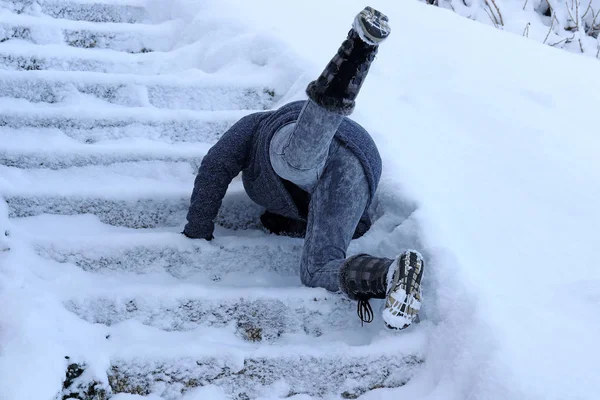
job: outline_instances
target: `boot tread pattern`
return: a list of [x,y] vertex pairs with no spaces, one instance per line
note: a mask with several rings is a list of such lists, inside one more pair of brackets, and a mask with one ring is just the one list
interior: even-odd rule
[[376,45],[387,38],[391,32],[391,30],[388,17],[379,11],[374,9],[371,7],[367,7],[357,15],[354,24],[354,29],[360,34],[361,38],[370,44]]
[[394,329],[404,329],[410,325],[417,317],[421,303],[421,291],[420,284],[423,272],[423,259],[416,251],[408,251],[401,255],[398,261],[398,268],[394,274],[393,283],[386,299],[385,310],[393,319],[404,320],[403,326],[393,326],[386,321],[386,327]]

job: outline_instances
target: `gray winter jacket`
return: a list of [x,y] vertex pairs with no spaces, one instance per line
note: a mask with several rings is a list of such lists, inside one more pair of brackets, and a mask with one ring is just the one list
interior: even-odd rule
[[[285,105],[276,111],[254,113],[243,118],[233,125],[209,151],[202,161],[194,186],[184,231],[187,236],[195,238],[210,238],[214,230],[214,222],[229,184],[241,170],[244,188],[251,199],[271,212],[296,220],[305,220],[308,194],[278,176],[270,165],[269,146],[274,133],[283,126],[296,121],[306,101],[297,101]],[[361,163],[369,183],[371,201],[374,196],[380,179],[382,167],[380,155],[374,142],[366,130],[352,120],[345,117],[334,138],[349,148]],[[366,207],[361,223],[367,229],[371,226]]]

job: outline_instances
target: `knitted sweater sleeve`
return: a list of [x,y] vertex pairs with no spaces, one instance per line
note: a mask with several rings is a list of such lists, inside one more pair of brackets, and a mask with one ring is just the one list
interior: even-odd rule
[[233,125],[209,151],[203,159],[196,177],[187,216],[187,223],[184,229],[186,236],[193,238],[203,238],[208,239],[212,238],[214,227],[214,222],[227,189],[234,177],[238,175],[245,166],[252,145],[252,141],[259,119],[258,114],[252,114],[243,118]]

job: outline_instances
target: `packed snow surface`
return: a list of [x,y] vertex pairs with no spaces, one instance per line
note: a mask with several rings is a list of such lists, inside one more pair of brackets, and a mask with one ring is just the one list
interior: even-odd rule
[[[170,2],[154,0],[147,3],[147,23],[134,28],[104,26],[95,30],[125,35],[120,47],[159,37],[156,53],[116,53],[102,46],[87,53],[56,42],[57,29],[90,30],[92,22],[51,20],[34,8],[11,22],[9,11],[0,12],[0,24],[21,23],[31,27],[37,38],[22,38],[21,56],[32,43],[55,46],[52,53],[36,47],[35,53],[48,69],[59,71],[66,65],[48,59],[64,57],[79,74],[34,72],[27,79],[47,78],[43,91],[62,94],[58,103],[33,98],[40,86],[12,85],[16,72],[0,73],[0,81],[21,94],[0,94],[17,100],[2,99],[1,153],[6,166],[0,167],[0,192],[10,203],[0,202],[0,396],[2,400],[50,399],[60,390],[65,374],[65,355],[86,360],[89,374],[101,380],[114,358],[147,358],[225,355],[228,369],[239,371],[245,357],[257,357],[276,364],[281,357],[309,356],[329,360],[374,356],[370,376],[381,372],[383,357],[410,356],[424,359],[424,364],[395,377],[408,382],[366,392],[363,399],[595,399],[600,391],[597,362],[600,357],[600,260],[599,243],[600,203],[598,64],[593,58],[580,57],[468,20],[445,10],[410,1],[378,0],[371,3],[389,15],[393,33],[381,47],[352,116],[371,132],[383,156],[384,172],[375,211],[378,221],[367,235],[351,245],[350,252],[366,251],[389,257],[404,247],[417,247],[426,258],[422,323],[396,334],[346,318],[354,308],[326,292],[300,287],[295,267],[302,240],[268,236],[250,223],[237,232],[225,224],[217,229],[214,243],[194,243],[178,235],[184,222],[185,202],[193,184],[195,166],[215,137],[199,131],[200,141],[187,148],[179,142],[190,120],[214,112],[214,121],[251,110],[246,102],[272,108],[305,96],[303,90],[319,73],[336,50],[363,3],[355,0],[286,2],[271,0],[182,0]],[[184,306],[177,315],[154,315],[155,310],[174,310],[181,298],[192,298],[193,312],[207,313],[204,303],[227,304],[241,294],[252,308],[252,298],[287,311],[302,303],[281,337],[273,332],[274,345],[259,346],[239,340],[228,316],[215,316],[223,325],[191,326]],[[221,98],[211,98],[197,117],[184,89],[186,75],[194,85],[206,80],[209,88],[226,85]],[[258,215],[242,198],[238,181],[229,192],[234,200],[224,205],[242,221]],[[229,398],[224,388],[208,385],[185,392],[183,400]],[[311,399],[309,395],[292,393],[284,377],[258,398]],[[139,118],[141,125],[87,126],[94,114],[107,119]],[[168,391],[160,395],[117,394],[112,400],[155,400],[173,395]],[[47,169],[16,169],[32,156],[51,161]],[[195,272],[188,268],[199,251],[208,259],[209,269]],[[64,199],[75,208],[84,206],[97,216],[38,215],[71,213]],[[96,88],[129,80],[118,97]],[[86,137],[101,146],[90,152],[81,148]],[[15,49],[14,39],[0,45],[0,52]],[[142,208],[131,204],[136,197],[148,200]],[[144,216],[145,211],[160,207],[161,215]],[[113,75],[96,79],[104,65]],[[153,104],[151,89],[164,94]],[[183,99],[175,97],[174,87],[181,87]],[[109,4],[144,4],[111,0]],[[153,228],[140,233],[131,228]]]

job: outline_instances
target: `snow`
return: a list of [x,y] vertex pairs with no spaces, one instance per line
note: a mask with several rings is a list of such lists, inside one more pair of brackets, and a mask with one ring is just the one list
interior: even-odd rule
[[[192,121],[227,124],[249,111],[244,98],[231,97],[224,111],[191,111],[187,100],[171,96],[160,104],[113,104],[103,93],[77,94],[56,103],[1,99],[0,121],[12,114],[19,121],[0,128],[0,157],[10,153],[47,160],[66,157],[70,166],[55,161],[51,170],[0,166],[0,194],[12,203],[0,202],[0,305],[0,351],[0,396],[3,400],[50,399],[60,390],[68,362],[86,362],[88,375],[104,384],[113,359],[175,358],[171,366],[178,375],[208,367],[184,359],[225,355],[233,370],[257,359],[286,370],[269,387],[252,392],[260,399],[290,398],[304,400],[315,397],[292,392],[313,364],[301,357],[315,357],[321,381],[337,362],[348,367],[356,357],[374,357],[367,375],[376,376],[387,366],[380,356],[424,358],[424,364],[400,372],[394,379],[411,378],[405,386],[367,391],[363,399],[593,399],[600,390],[596,370],[600,352],[600,256],[597,251],[600,195],[598,119],[600,83],[595,59],[571,54],[466,19],[447,10],[413,2],[379,0],[371,3],[389,15],[393,34],[384,42],[352,116],[372,133],[384,159],[384,175],[374,210],[377,222],[367,235],[351,244],[350,253],[364,252],[391,257],[407,247],[420,249],[426,259],[422,323],[396,335],[374,325],[362,328],[354,316],[354,305],[321,290],[302,287],[294,267],[302,240],[269,236],[255,229],[236,231],[230,228],[250,227],[257,210],[248,207],[237,181],[229,192],[236,226],[218,227],[214,243],[189,241],[178,234],[184,221],[183,204],[193,185],[192,157],[200,158],[215,139],[213,131]],[[44,28],[33,43],[51,43],[55,59],[87,59],[121,67],[105,76],[81,67],[78,73],[62,72],[57,63],[47,71],[0,72],[7,85],[19,76],[53,82],[160,84],[178,86],[189,77],[201,77],[208,87],[224,83],[233,91],[239,82],[258,88],[270,78],[276,93],[271,108],[304,96],[303,89],[320,72],[346,34],[355,13],[365,5],[355,0],[289,3],[267,0],[148,1],[147,12],[157,24],[103,24],[0,12],[0,24],[20,23]],[[101,48],[84,52],[58,42],[56,31],[64,28],[123,34],[137,44],[159,37],[162,53],[130,55]],[[242,304],[250,310],[273,310],[263,317],[286,328],[281,336],[265,330],[274,340],[263,346],[240,339],[233,315],[215,315],[211,321],[193,319],[210,311],[213,304]],[[234,376],[228,374],[221,383],[187,391],[180,399],[227,398]],[[520,13],[509,1],[498,2],[507,19],[506,30],[516,32]],[[118,394],[112,400],[177,399],[173,388],[146,396]],[[76,214],[88,202],[95,215],[43,215],[60,207]],[[530,38],[542,42],[542,22],[532,18]],[[18,49],[18,55],[51,56],[42,47]],[[122,364],[136,375],[152,375],[143,364]],[[457,11],[481,21],[487,15],[476,7]],[[354,388],[364,384],[359,373],[339,383]],[[120,122],[120,127],[95,125],[96,118]],[[13,52],[14,40],[0,44],[1,51]],[[95,147],[84,146],[86,135],[93,135]],[[147,64],[137,73],[134,62],[143,59]],[[149,198],[156,203],[133,204],[138,198]],[[140,4],[113,0],[106,4]],[[150,211],[164,214],[144,217]]]
[[523,1],[507,0],[496,0],[492,3],[485,1],[439,0],[438,3],[440,7],[454,10],[457,14],[539,42],[575,53],[597,58],[600,56],[600,42],[598,38],[600,27],[600,3],[596,0],[527,0]]

